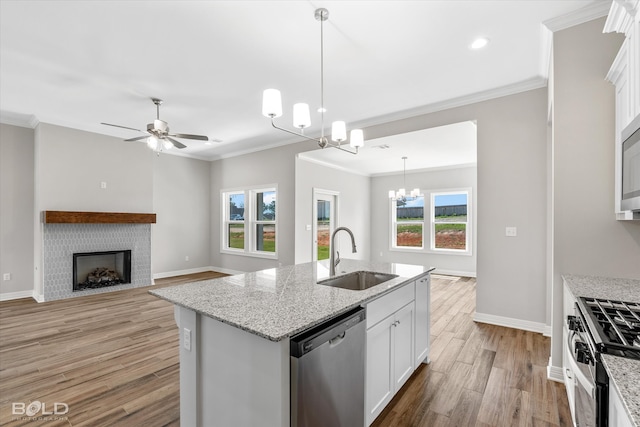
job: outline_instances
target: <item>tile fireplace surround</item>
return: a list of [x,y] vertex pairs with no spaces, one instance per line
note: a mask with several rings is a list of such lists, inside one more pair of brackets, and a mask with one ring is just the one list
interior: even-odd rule
[[[151,223],[155,223],[155,214],[96,213],[45,211],[43,215],[43,244],[42,248],[43,297],[44,301],[49,301],[152,285],[151,262]],[[132,250],[131,267],[131,283],[73,292],[73,253],[125,250]]]

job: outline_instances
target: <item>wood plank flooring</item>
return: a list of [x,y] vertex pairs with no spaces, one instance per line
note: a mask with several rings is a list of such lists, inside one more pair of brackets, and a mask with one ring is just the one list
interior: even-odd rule
[[[179,426],[179,381],[178,332],[174,322],[172,305],[148,294],[149,287],[38,304],[30,299],[0,302],[0,426]],[[434,276],[432,284],[432,337],[431,364],[420,367],[373,425],[377,427],[413,426],[571,426],[564,386],[546,380],[546,365],[549,352],[549,339],[538,334],[494,326],[474,323],[472,317],[475,307],[475,279]],[[28,403],[37,400],[45,403],[49,412],[56,401],[69,405],[68,413],[40,421],[12,415],[12,402]],[[208,274],[156,280],[156,287],[207,279]]]

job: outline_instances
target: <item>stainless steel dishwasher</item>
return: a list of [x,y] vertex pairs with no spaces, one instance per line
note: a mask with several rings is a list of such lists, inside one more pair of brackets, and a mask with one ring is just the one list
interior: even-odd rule
[[365,422],[364,392],[365,362],[365,308],[357,308],[334,318],[291,338],[291,427],[363,427]]

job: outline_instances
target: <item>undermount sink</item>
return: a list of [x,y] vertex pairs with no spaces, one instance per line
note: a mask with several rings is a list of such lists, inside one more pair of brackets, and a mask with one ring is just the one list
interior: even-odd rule
[[398,275],[392,274],[367,271],[359,271],[329,278],[318,282],[317,284],[351,290],[364,290],[398,277]]

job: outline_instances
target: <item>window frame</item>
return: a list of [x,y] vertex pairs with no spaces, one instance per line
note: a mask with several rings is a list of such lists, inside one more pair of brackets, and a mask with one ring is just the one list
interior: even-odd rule
[[[396,251],[419,252],[425,251],[425,233],[426,223],[424,215],[425,205],[424,207],[425,195],[421,192],[417,197],[423,197],[423,217],[422,221],[398,221],[397,216],[397,199],[390,199],[390,215],[391,219],[390,238],[390,250]],[[421,246],[397,246],[397,227],[402,224],[422,224]]]
[[[429,220],[430,224],[430,252],[434,253],[443,254],[468,255],[472,254],[472,188],[459,188],[457,189],[439,190],[430,192],[430,216]],[[463,194],[467,196],[467,213],[465,221],[451,221],[446,223],[455,224],[465,224],[465,249],[436,248],[435,235],[436,237],[436,224],[442,224],[442,222],[436,222],[435,217],[435,197],[445,195]]]
[[[278,211],[278,190],[277,185],[273,185],[254,186],[239,188],[223,189],[220,191],[221,199],[221,222],[220,253],[271,259],[278,259],[278,220],[279,216]],[[257,198],[259,193],[274,192],[276,201],[273,220],[258,219],[257,211]],[[274,225],[275,235],[274,252],[257,250],[259,234],[257,230],[259,225]],[[243,220],[232,220],[230,217],[230,210],[229,197],[234,194],[244,194],[244,213]],[[244,224],[244,248],[233,248],[229,247],[229,235],[228,231],[231,224]]]

